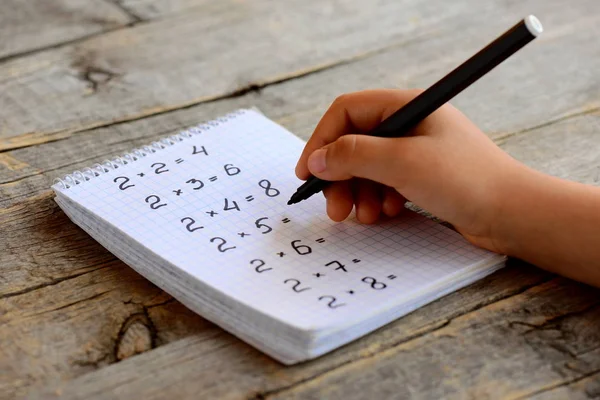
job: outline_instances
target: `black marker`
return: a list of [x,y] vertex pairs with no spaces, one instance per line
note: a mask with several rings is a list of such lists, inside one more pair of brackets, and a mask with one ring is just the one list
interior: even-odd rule
[[[372,136],[393,138],[404,136],[412,128],[433,112],[474,82],[542,33],[543,29],[539,20],[535,16],[531,15],[522,20],[472,57],[466,61],[381,123],[380,125],[368,134]],[[319,192],[331,183],[312,176],[305,183],[301,185],[288,202],[288,205],[294,204],[306,199]]]

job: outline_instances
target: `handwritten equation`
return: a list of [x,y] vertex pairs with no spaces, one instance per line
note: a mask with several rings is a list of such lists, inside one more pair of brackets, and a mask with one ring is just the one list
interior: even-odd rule
[[[200,193],[212,185],[227,185],[230,179],[245,175],[243,166],[232,163],[224,163],[211,173],[191,175],[186,179],[176,182],[171,174],[175,171],[180,172],[174,176],[180,176],[189,157],[211,157],[212,151],[204,146],[190,145],[179,153],[181,157],[145,164],[143,159],[136,163],[138,167],[136,171],[114,177],[111,182],[126,195],[142,192],[143,204],[150,212],[159,214],[175,208],[177,213],[177,205],[173,204],[176,199]],[[282,194],[276,183],[267,178],[254,180],[254,187],[258,189],[258,193],[243,193],[236,197],[223,197],[218,205],[204,206],[202,201],[198,201],[198,210],[193,215],[185,213],[176,217],[184,234],[194,235],[210,244],[216,255],[224,253],[235,253],[250,237],[268,235],[294,224],[294,220],[287,215],[263,215],[248,221],[251,226],[237,232],[231,232],[229,237],[219,236],[210,233],[212,224],[229,215],[248,209],[259,202],[279,201]],[[289,288],[290,293],[320,302],[324,307],[333,310],[346,306],[352,298],[363,293],[384,291],[390,288],[397,276],[391,275],[382,277],[362,276],[354,281],[343,293],[322,293],[312,285],[317,281],[336,279],[337,274],[347,274],[354,269],[357,273],[366,261],[354,256],[346,259],[334,259],[316,266],[309,279],[290,276],[282,280],[281,284]],[[273,254],[259,257],[248,260],[247,266],[261,276],[269,274],[281,267],[281,263],[293,257],[305,257],[309,260],[315,246],[328,246],[328,237],[316,237],[310,240],[305,238],[292,240]],[[163,192],[143,192],[148,190],[143,182],[148,179],[164,179],[166,187]]]

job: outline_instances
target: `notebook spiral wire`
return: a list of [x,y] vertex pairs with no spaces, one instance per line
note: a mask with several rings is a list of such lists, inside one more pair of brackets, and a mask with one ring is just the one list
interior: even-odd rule
[[55,178],[53,184],[58,185],[63,189],[68,189],[74,186],[90,180],[103,174],[127,165],[156,152],[212,129],[245,113],[247,110],[241,109],[227,114],[218,118],[206,122],[178,133],[150,143],[139,148],[135,148],[120,156],[97,163],[91,166],[75,171],[60,178]]

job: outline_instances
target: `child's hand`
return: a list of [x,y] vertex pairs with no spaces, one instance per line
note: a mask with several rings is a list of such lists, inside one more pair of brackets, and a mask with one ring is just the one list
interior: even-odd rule
[[344,95],[338,98],[325,113],[307,144],[296,167],[296,174],[301,179],[307,179],[310,174],[329,181],[338,181],[325,190],[328,216],[335,221],[341,221],[349,215],[355,204],[357,217],[362,223],[374,223],[382,214],[394,216],[400,213],[407,199],[422,208],[451,223],[471,242],[494,251],[502,252],[501,244],[496,242],[492,229],[502,210],[502,199],[507,195],[506,184],[526,169],[505,153],[461,113],[450,105],[445,105],[421,122],[409,136],[401,138],[379,138],[357,133],[367,133],[417,95],[419,91],[373,90]]
[[600,188],[569,181],[543,174],[517,162],[499,148],[459,111],[447,104],[422,121],[407,138],[378,138],[356,133],[367,133],[417,95],[418,91],[374,90],[345,95],[337,99],[323,117],[305,148],[296,168],[298,178],[307,179],[310,173],[325,180],[337,181],[326,189],[328,215],[335,221],[344,220],[356,205],[358,219],[365,224],[375,222],[381,214],[394,216],[400,213],[406,199],[450,223],[472,243],[496,252],[520,258],[557,273],[600,287]]

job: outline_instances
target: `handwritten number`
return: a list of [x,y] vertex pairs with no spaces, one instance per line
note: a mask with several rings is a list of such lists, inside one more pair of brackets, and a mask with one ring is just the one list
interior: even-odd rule
[[303,255],[310,254],[312,251],[311,247],[310,247],[306,245],[297,245],[295,244],[302,241],[300,240],[295,240],[291,242],[292,247],[299,255]]
[[227,198],[225,198],[225,200],[224,211],[233,210],[241,211],[236,201],[232,201],[233,205],[232,207],[229,207],[229,202]]
[[342,271],[347,272],[349,272],[345,269],[345,265],[336,260],[330,262],[326,264],[325,265],[325,266],[336,265],[338,266],[335,269],[336,271],[341,269]]
[[367,277],[362,278],[362,282],[364,282],[368,284],[370,284],[371,288],[375,289],[376,290],[381,290],[386,288],[387,286],[386,284],[382,282],[378,282],[375,278],[367,276]]
[[123,183],[122,181],[119,185],[119,189],[121,190],[125,190],[127,189],[135,186],[136,185],[132,184],[125,186],[129,181],[130,180],[128,177],[122,176],[118,176],[120,177],[117,177],[112,181],[117,184],[119,179],[123,179]]
[[196,222],[193,218],[189,217],[186,217],[180,220],[182,221],[180,222],[185,223],[185,221],[191,221],[186,225],[186,229],[190,232],[193,232],[197,230],[205,228],[202,226],[192,228],[192,225]]
[[225,164],[224,167],[224,169],[227,174],[227,175],[232,176],[239,174],[241,171],[238,167],[233,166],[233,164]]
[[266,263],[263,260],[259,259],[255,259],[249,262],[253,267],[256,263],[260,265],[258,265],[255,267],[255,271],[258,273],[262,273],[274,269],[272,268],[261,268],[264,267]]
[[319,301],[323,300],[324,299],[330,299],[329,304],[328,302],[328,307],[334,309],[346,305],[345,303],[335,304],[337,300],[336,299],[334,296],[332,296],[326,295],[328,296],[323,296],[319,297]]
[[292,288],[294,291],[294,292],[298,293],[312,289],[310,287],[300,288],[298,287],[302,284],[301,283],[299,280],[295,279],[288,279],[284,281],[284,284],[287,284],[289,282],[295,282],[295,283],[292,287]]
[[197,149],[196,145],[194,145],[192,154],[194,155],[196,154],[203,153],[208,156],[208,154],[204,146],[201,146],[200,150]]
[[220,237],[214,237],[210,239],[211,244],[212,243],[216,241],[220,241],[221,242],[217,247],[218,251],[223,252],[227,252],[225,251],[231,250],[236,248],[236,246],[224,247],[223,247],[227,242],[226,240]]
[[255,222],[256,227],[259,229],[263,228],[262,227],[266,228],[266,230],[261,232],[262,234],[266,234],[272,231],[273,229],[269,226],[265,224],[261,223],[261,221],[266,220],[269,218],[267,217],[264,217],[257,219]]
[[191,189],[195,190],[199,190],[203,188],[204,187],[204,183],[200,180],[195,179],[191,179],[185,182],[189,184],[194,184],[199,183],[199,186],[194,187]]
[[[147,197],[146,196],[145,202],[150,204],[151,209],[157,209],[161,207],[163,207],[167,205],[166,203],[160,204],[160,197],[156,195],[151,195]],[[154,197],[155,201],[154,202],[150,202],[151,198],[152,200]]]
[[262,188],[265,189],[265,194],[269,197],[275,197],[279,195],[280,191],[276,189],[271,186],[271,182],[268,180],[264,179],[260,181],[259,181],[258,185]]
[[158,166],[155,170],[155,174],[160,174],[169,171],[168,169],[163,169],[167,166],[166,165],[165,163],[155,163],[151,165],[151,168],[155,168],[153,167]]

